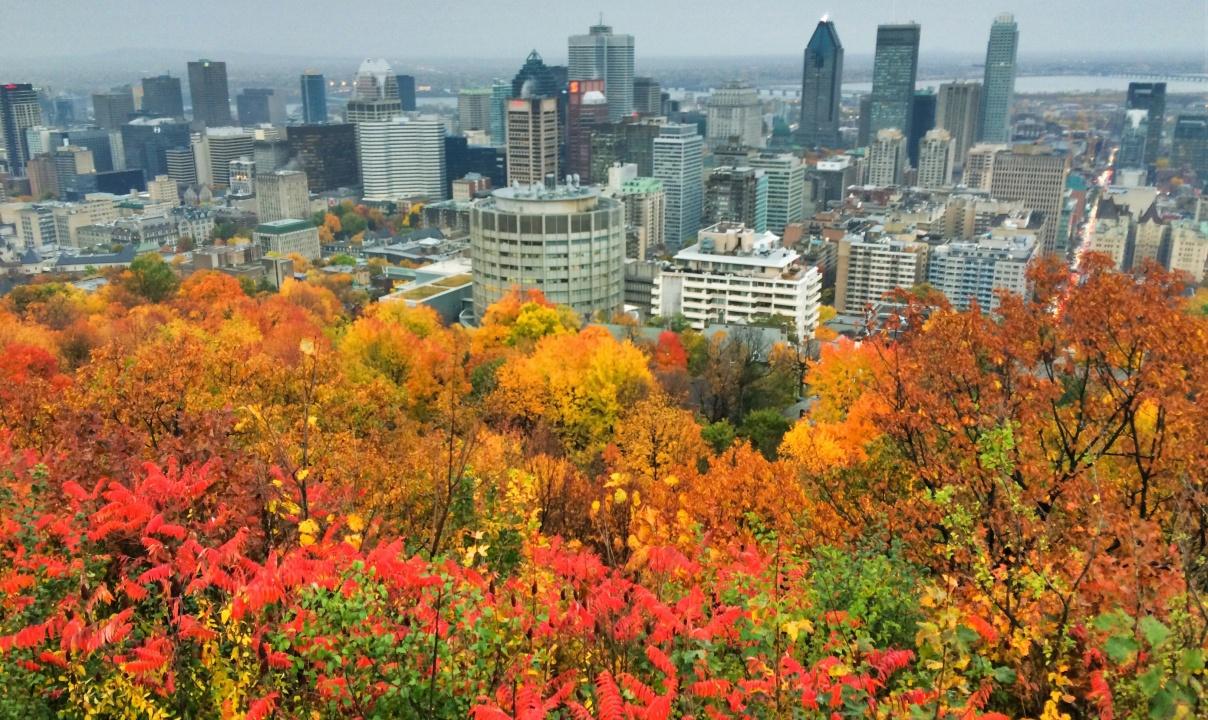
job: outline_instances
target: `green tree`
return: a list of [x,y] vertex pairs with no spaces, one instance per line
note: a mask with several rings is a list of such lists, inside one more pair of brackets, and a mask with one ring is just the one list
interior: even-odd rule
[[126,288],[133,293],[151,302],[159,302],[170,296],[179,287],[179,279],[173,269],[156,253],[148,253],[138,257],[132,262],[124,281]]
[[752,411],[747,414],[740,425],[737,432],[739,436],[748,439],[766,458],[775,459],[777,450],[784,435],[790,427],[788,421],[783,418],[779,411],[769,408]]

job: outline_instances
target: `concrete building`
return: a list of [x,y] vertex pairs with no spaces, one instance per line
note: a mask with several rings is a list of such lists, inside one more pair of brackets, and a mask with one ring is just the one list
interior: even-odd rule
[[737,145],[752,148],[762,148],[764,144],[763,117],[757,90],[745,82],[733,81],[713,91],[708,101],[706,116],[707,141],[710,147]]
[[323,75],[316,70],[308,69],[300,77],[301,103],[302,122],[306,124],[318,124],[327,123],[328,115],[326,91],[326,81]]
[[625,180],[620,185],[618,196],[625,208],[626,234],[626,258],[644,260],[656,249],[663,248],[665,241],[666,194],[661,181],[653,178],[638,177]]
[[107,130],[116,130],[129,121],[135,112],[134,97],[129,87],[115,90],[105,93],[96,93],[92,94],[93,112],[93,118],[96,125]]
[[625,255],[625,213],[621,202],[601,196],[596,189],[577,186],[547,186],[540,184],[496,189],[489,198],[473,202],[470,213],[470,231],[474,313],[480,319],[487,308],[514,288],[541,290],[549,301],[570,307],[586,318],[599,311],[611,314],[623,306],[623,266]]
[[609,169],[616,163],[632,163],[637,165],[640,177],[653,175],[654,141],[660,134],[662,125],[666,123],[660,118],[631,118],[620,122],[593,126],[590,135],[590,182],[597,184],[607,183]]
[[481,131],[489,133],[491,129],[492,93],[491,88],[464,88],[458,92],[458,121],[459,129],[463,134],[470,131]]
[[287,219],[304,219],[310,216],[310,198],[306,173],[299,171],[278,170],[266,173],[259,173],[256,178],[257,216],[261,223]]
[[768,203],[769,183],[766,171],[749,167],[726,167],[712,169],[706,181],[703,222],[707,227],[723,222],[741,224],[759,234],[767,232],[768,220]]
[[10,173],[17,178],[25,176],[27,162],[32,156],[29,150],[26,129],[42,125],[41,112],[37,94],[32,85],[25,83],[9,83],[0,85],[0,132],[2,136]]
[[154,203],[160,203],[179,204],[179,189],[176,182],[169,176],[165,174],[156,176],[147,182],[147,190],[150,200]]
[[1056,246],[1069,166],[1069,156],[1042,145],[1017,145],[1008,150],[997,152],[994,156],[990,185],[990,195],[997,199],[1011,201],[1023,201],[1027,207],[1042,214],[1044,219],[1041,231],[1041,251],[1045,253],[1066,253],[1066,248]]
[[559,176],[559,139],[558,100],[552,97],[535,97],[531,98],[516,98],[509,100],[507,108],[507,182],[528,185],[544,183],[547,175]]
[[332,191],[342,188],[359,186],[360,182],[358,154],[355,126],[351,122],[309,125],[292,125],[287,128],[287,142],[290,156],[295,159],[300,169],[306,174],[310,191],[315,193]]
[[26,164],[25,175],[28,179],[31,197],[37,200],[60,197],[60,191],[57,168],[54,157],[48,153],[41,153],[32,157]]
[[172,77],[166,74],[142,79],[141,84],[143,93],[141,111],[144,116],[184,119],[184,110],[182,90],[180,78]]
[[239,124],[246,127],[264,124],[278,125],[284,125],[286,121],[286,113],[284,95],[276,90],[268,88],[246,88],[236,98],[237,115]]
[[662,114],[662,90],[659,82],[652,77],[635,77],[633,82],[634,112],[640,115],[657,116]]
[[740,224],[720,223],[699,231],[698,242],[675,253],[672,266],[665,267],[655,276],[651,299],[651,314],[668,318],[682,314],[695,329],[704,330],[709,324],[750,324],[760,319],[778,316],[791,319],[799,340],[810,340],[817,326],[822,282],[817,269],[804,262],[795,250],[783,247],[778,236],[770,232],[758,233]]
[[207,127],[199,136],[193,146],[198,169],[198,180],[204,184],[210,184],[219,187],[230,187],[230,163],[234,160],[246,159],[250,161],[253,156],[254,134],[238,127]]
[[903,174],[908,166],[906,140],[902,132],[894,127],[877,131],[875,139],[869,147],[867,184],[875,186],[886,186],[901,185],[903,178]]
[[190,131],[187,123],[171,118],[136,118],[121,128],[120,134],[126,169],[141,169],[147,178],[168,173],[167,152],[175,148],[188,148],[190,144]]
[[229,162],[228,173],[228,190],[227,197],[231,200],[244,200],[254,197],[256,190],[256,170],[254,161],[246,157],[241,157]]
[[857,236],[848,236],[839,241],[836,275],[835,308],[841,313],[864,314],[866,307],[883,301],[887,293],[900,288],[908,289],[924,281],[927,276],[927,245],[914,241],[886,238],[870,240]]
[[1186,272],[1195,284],[1204,282],[1206,265],[1208,265],[1208,226],[1190,221],[1177,221],[1171,224],[1169,250],[1166,254],[1166,266],[1169,270]]
[[975,144],[968,152],[966,158],[962,176],[962,184],[968,188],[989,192],[991,189],[994,159],[999,152],[1007,150],[1009,146],[1005,144]]
[[350,123],[389,121],[403,112],[399,93],[398,80],[390,66],[384,59],[365,59],[359,67],[354,84],[353,94],[346,107],[346,120]]
[[209,127],[227,127],[232,125],[226,62],[203,59],[188,62],[189,84],[194,124]]
[[568,80],[604,80],[604,94],[608,99],[609,119],[614,122],[634,112],[634,37],[627,34],[614,34],[611,27],[603,24],[602,17],[599,23],[590,27],[587,35],[571,35],[568,44]]
[[806,147],[836,148],[840,146],[839,127],[841,119],[841,91],[844,51],[833,22],[824,18],[818,24],[804,51],[803,74],[798,135],[799,142]]
[[445,128],[443,122],[434,117],[410,118],[399,118],[383,121],[362,121],[357,124],[358,145],[360,149],[361,177],[364,200],[372,202],[386,202],[421,196],[432,201],[445,200],[447,189],[445,158]]
[[806,167],[797,156],[787,153],[764,153],[752,154],[746,160],[746,164],[753,169],[762,170],[766,175],[768,183],[767,216],[767,227],[770,232],[782,234],[786,226],[804,220],[805,185]]
[[952,185],[953,173],[955,161],[955,143],[948,130],[936,128],[927,132],[920,144],[917,183],[919,187],[934,189]]
[[166,173],[181,189],[197,184],[196,161],[190,146],[171,148],[164,151],[164,162]]
[[909,137],[911,129],[911,111],[915,90],[921,29],[918,24],[878,25],[869,113],[869,139],[875,138],[878,131],[885,129],[898,129],[904,137]]
[[54,158],[59,196],[68,200],[82,199],[85,194],[97,191],[97,175],[95,165],[91,151],[80,147],[68,145],[57,148],[51,156]]
[[1038,251],[1034,236],[1025,234],[1013,237],[986,237],[970,242],[950,242],[932,249],[929,256],[927,282],[944,294],[956,309],[963,311],[969,309],[975,300],[983,314],[996,311],[1000,303],[999,293],[1006,292],[1021,296],[1026,295],[1028,288],[1026,268]]
[[1005,13],[996,17],[992,25],[987,45],[982,96],[981,128],[978,139],[983,142],[1000,143],[1010,142],[1011,137],[1010,115],[1013,102],[1016,71],[1016,57],[1019,37],[1018,26],[1012,14]]
[[976,140],[979,128],[982,85],[975,82],[958,81],[940,84],[937,96],[936,127],[947,130],[952,136],[954,147],[954,163],[963,166],[967,153]]
[[308,219],[284,219],[260,224],[254,230],[254,241],[260,245],[265,254],[272,253],[283,256],[295,253],[309,260],[317,260],[322,256],[318,228]]
[[584,179],[589,178],[591,171],[591,135],[594,129],[608,123],[608,103],[603,91],[605,84],[603,80],[572,80],[568,83],[567,94],[567,124],[566,173],[578,175]]
[[672,250],[678,250],[685,239],[694,239],[699,228],[703,210],[703,138],[697,133],[695,125],[669,124],[661,127],[659,136],[653,140],[653,177],[662,181],[666,194],[665,245]]

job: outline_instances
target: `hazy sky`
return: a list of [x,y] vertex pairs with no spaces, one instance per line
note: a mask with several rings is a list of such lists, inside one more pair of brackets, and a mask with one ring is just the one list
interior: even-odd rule
[[513,57],[537,47],[551,62],[565,59],[567,34],[585,31],[601,11],[618,32],[633,33],[640,56],[769,55],[800,52],[819,16],[829,12],[849,53],[871,53],[876,23],[912,19],[921,22],[923,51],[981,52],[992,17],[1004,9],[1014,12],[1021,28],[1021,56],[1062,52],[1149,52],[1205,54],[1208,30],[1207,0],[821,0],[613,0],[586,4],[577,0],[464,0],[418,2],[395,0],[0,0],[4,40],[0,45],[0,57],[61,55],[133,48],[194,50],[213,54],[234,50],[305,56],[472,57]]

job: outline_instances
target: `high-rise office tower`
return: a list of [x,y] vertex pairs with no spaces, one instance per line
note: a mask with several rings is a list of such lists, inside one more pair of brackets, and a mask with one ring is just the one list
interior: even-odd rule
[[36,92],[30,84],[20,83],[0,84],[0,134],[2,134],[10,173],[17,177],[25,177],[26,165],[30,158],[26,129],[41,125],[41,111]]
[[188,123],[172,118],[136,118],[121,128],[120,135],[126,169],[142,169],[145,177],[150,178],[163,174],[170,174],[166,154],[169,149],[178,148],[188,148],[190,144],[190,129]]
[[236,101],[238,120],[239,124],[246,127],[263,124],[283,125],[286,121],[284,96],[272,89],[264,88],[247,88],[237,96]]
[[990,182],[990,193],[993,198],[1008,201],[1022,201],[1029,209],[1042,214],[1043,222],[1040,232],[1041,249],[1045,253],[1066,253],[1066,248],[1056,246],[1066,183],[1069,167],[1069,156],[1042,145],[1017,145],[1008,150],[999,151],[994,156]]
[[803,146],[834,148],[839,146],[839,134],[841,90],[844,51],[833,22],[824,18],[818,24],[804,51],[803,74],[798,139]]
[[184,117],[183,99],[180,79],[166,75],[143,78],[141,82],[143,91],[142,106],[142,113],[147,116],[157,117],[180,118]]
[[569,36],[569,49],[568,80],[584,80],[599,79],[605,81],[604,92],[609,102],[609,118],[614,121],[634,112],[634,36],[625,34],[613,34],[611,26],[604,25],[602,17],[600,23],[590,27],[588,34]]
[[258,173],[256,179],[257,215],[260,223],[286,219],[301,219],[310,217],[308,187],[305,172],[281,170],[267,173]]
[[481,131],[490,133],[492,91],[488,88],[466,88],[460,90],[458,94],[458,118],[460,130],[464,133],[468,131]]
[[120,132],[89,128],[81,129],[68,130],[64,135],[71,145],[86,148],[92,152],[97,173],[108,172],[125,168],[124,157],[122,152]]
[[1145,165],[1151,166],[1156,163],[1160,150],[1162,133],[1164,128],[1166,99],[1166,83],[1162,82],[1150,83],[1130,82],[1126,99],[1126,110],[1147,110],[1147,133],[1144,158]]
[[635,77],[633,94],[634,112],[643,115],[662,115],[662,90],[658,81],[650,77]]
[[872,98],[870,94],[860,96],[858,103],[858,110],[857,145],[860,147],[865,147],[869,144],[871,137],[871,116]]
[[1121,140],[1115,160],[1116,169],[1138,169],[1146,167],[1146,158],[1148,154],[1147,142],[1149,137],[1148,111],[1143,109],[1127,109],[1125,113],[1125,120],[1121,134]]
[[665,214],[666,195],[661,181],[647,177],[633,177],[622,182],[618,194],[625,207],[625,220],[627,228],[626,249],[626,257],[641,260],[645,260],[652,249],[660,247],[664,244]]
[[706,129],[709,147],[736,145],[761,149],[764,145],[763,122],[761,105],[756,88],[744,82],[732,80],[713,92],[708,101]]
[[492,146],[502,146],[506,144],[506,118],[507,102],[511,95],[511,84],[502,80],[495,80],[491,87],[491,113],[490,134]]
[[621,122],[599,125],[593,128],[590,137],[590,181],[595,184],[603,184],[608,181],[610,168],[616,163],[632,163],[638,166],[638,176],[649,177],[653,175],[654,141],[660,134],[661,125],[652,119],[628,118]]
[[401,108],[405,112],[413,112],[417,110],[416,89],[416,81],[414,76],[404,74],[396,76],[396,80]]
[[67,126],[75,122],[75,104],[73,98],[69,97],[56,97],[53,103],[53,121],[60,126]]
[[285,137],[275,139],[255,140],[253,144],[253,159],[256,163],[257,173],[262,174],[270,173],[284,168],[290,162],[290,153],[288,144]]
[[109,130],[115,130],[130,120],[135,111],[133,95],[128,87],[105,93],[97,93],[92,95],[94,121],[97,126]]
[[231,161],[243,159],[250,163],[254,153],[254,134],[238,127],[221,127],[207,128],[200,135],[200,145],[204,152],[197,152],[198,144],[194,145],[199,178],[208,177],[209,183],[219,187],[228,187],[230,183]]
[[975,140],[979,129],[979,117],[981,101],[981,84],[973,82],[953,82],[941,84],[937,96],[936,119],[935,127],[947,130],[952,135],[956,165],[963,165],[965,156]]
[[475,201],[470,212],[470,237],[474,311],[478,317],[514,288],[541,290],[550,302],[570,307],[585,318],[600,310],[608,315],[622,309],[624,293],[625,213],[619,200],[601,196],[596,189],[583,186],[537,185],[496,189],[489,198]]
[[869,136],[871,141],[882,129],[897,128],[906,138],[910,135],[912,109],[917,73],[918,56],[921,31],[920,25],[913,24],[879,25],[877,33],[869,117]]
[[232,122],[226,63],[203,59],[188,63],[188,73],[194,123],[212,127],[230,126]]
[[896,128],[887,128],[877,132],[875,140],[869,145],[868,160],[868,184],[876,186],[889,186],[901,184],[904,171],[907,165],[907,155],[906,140],[901,131]]
[[196,162],[190,146],[171,148],[164,151],[164,157],[167,176],[176,182],[177,186],[183,188],[188,187],[197,183]]
[[966,156],[962,177],[962,183],[965,187],[989,192],[991,187],[994,159],[995,155],[999,152],[1007,149],[1007,144],[992,144],[980,143],[972,146]]
[[1012,14],[1005,13],[996,17],[991,28],[986,55],[982,96],[981,128],[979,136],[982,141],[993,143],[1010,142],[1010,114],[1013,101],[1018,40],[1018,26]]
[[662,181],[666,193],[665,226],[665,243],[670,250],[679,250],[685,241],[692,243],[700,226],[703,208],[703,139],[698,133],[695,125],[681,124],[667,124],[660,127],[660,134],[653,140],[653,177]]
[[542,184],[548,174],[558,178],[559,168],[559,157],[558,100],[552,97],[511,98],[507,110],[507,174],[509,183]]
[[917,185],[924,188],[941,188],[951,185],[955,158],[955,144],[950,132],[941,128],[936,128],[927,132],[920,144]]
[[309,191],[321,192],[359,185],[359,167],[355,126],[350,123],[331,123],[329,124],[294,125],[287,128],[287,140],[290,156],[296,160],[300,169],[306,173]]
[[804,218],[805,180],[807,168],[799,157],[789,153],[758,153],[747,158],[746,162],[750,167],[763,170],[768,179],[767,230],[782,236],[785,226],[794,223],[801,222]]
[[582,180],[587,180],[591,171],[591,134],[593,129],[608,122],[608,103],[604,92],[605,82],[598,80],[573,80],[568,83],[567,152],[567,160],[566,173],[579,175]]
[[552,69],[545,64],[540,54],[534,49],[526,58],[525,62],[512,81],[511,98],[523,98],[546,97],[556,98],[560,96],[562,86]]
[[935,91],[930,88],[915,91],[912,102],[911,113],[910,134],[907,139],[907,146],[908,158],[912,166],[917,168],[919,145],[924,135],[935,127],[935,123],[937,104]]
[[81,200],[85,194],[97,191],[97,175],[91,151],[81,147],[69,145],[57,148],[53,154],[60,197],[69,200]]
[[1171,166],[1177,169],[1189,169],[1200,175],[1208,173],[1208,115],[1186,114],[1177,116],[1172,133]]
[[325,123],[328,119],[326,93],[326,81],[323,75],[316,70],[307,70],[301,75],[300,83],[302,106],[302,123],[311,124]]
[[703,224],[709,226],[722,222],[737,222],[760,233],[767,231],[768,179],[764,170],[747,167],[719,167],[711,171],[706,181],[705,190]]
[[402,111],[397,78],[390,66],[384,59],[366,59],[359,65],[352,96],[347,104],[346,113],[347,121],[353,123],[389,120],[399,115]]
[[358,143],[360,150],[361,175],[364,199],[371,201],[391,201],[418,196],[434,201],[445,199],[446,189],[445,164],[445,131],[443,122],[437,118],[398,118],[381,121],[365,121],[357,124]]
[[57,199],[60,195],[57,167],[54,157],[47,153],[35,154],[25,165],[25,175],[29,183],[31,196],[36,200],[53,197]]

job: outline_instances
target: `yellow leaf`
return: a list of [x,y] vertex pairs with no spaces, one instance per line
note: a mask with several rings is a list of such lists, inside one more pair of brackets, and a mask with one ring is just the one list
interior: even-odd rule
[[309,415],[307,419],[307,423],[309,427],[313,428],[317,426],[317,417],[313,415]]
[[305,355],[310,356],[315,353],[315,345],[313,339],[309,338],[304,338],[300,341],[299,350]]
[[309,468],[301,468],[295,473],[295,477],[296,481],[301,482],[307,478],[309,474]]
[[298,527],[300,535],[300,543],[305,546],[313,544],[319,529],[317,523],[314,519],[308,518],[300,523]]
[[359,533],[364,527],[364,520],[358,514],[352,513],[347,516],[347,525],[349,529],[355,533]]
[[679,480],[675,475],[667,475],[662,481],[669,487],[673,487],[678,484]]
[[614,493],[613,497],[613,501],[617,504],[621,504],[625,503],[628,497],[627,492],[622,488],[617,488]]
[[593,518],[599,513],[601,506],[600,500],[593,500],[592,504],[591,502],[590,514]]

